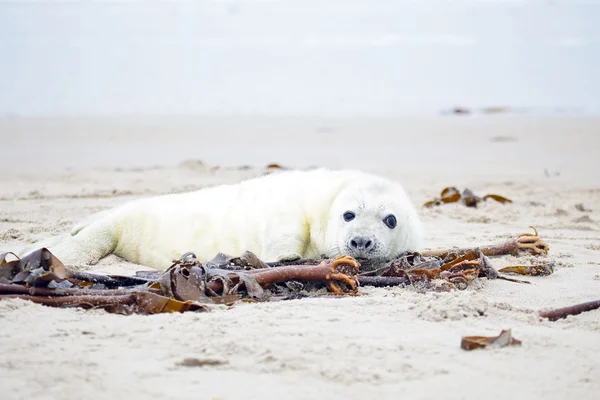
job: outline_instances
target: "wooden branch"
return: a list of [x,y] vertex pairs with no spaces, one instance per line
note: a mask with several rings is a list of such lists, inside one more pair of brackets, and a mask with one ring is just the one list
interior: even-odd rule
[[597,301],[592,301],[562,308],[546,311],[539,314],[541,318],[546,318],[552,321],[564,318],[571,315],[577,315],[581,313],[590,311],[600,309],[600,300],[595,300]]

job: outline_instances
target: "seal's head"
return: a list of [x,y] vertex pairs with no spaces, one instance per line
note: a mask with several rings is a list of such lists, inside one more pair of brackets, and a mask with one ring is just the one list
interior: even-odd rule
[[421,226],[416,210],[401,185],[382,178],[373,178],[363,180],[359,179],[345,186],[334,199],[330,210],[326,236],[328,252],[327,257],[334,257],[344,254],[359,259],[366,259],[376,261],[389,260],[407,251],[415,251],[421,246],[422,238]]

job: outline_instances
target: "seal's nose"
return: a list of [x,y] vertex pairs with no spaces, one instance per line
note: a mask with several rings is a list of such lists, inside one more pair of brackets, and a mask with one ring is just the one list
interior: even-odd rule
[[370,239],[365,237],[353,237],[349,242],[349,247],[356,250],[361,251],[368,251],[372,250],[374,246],[374,242]]

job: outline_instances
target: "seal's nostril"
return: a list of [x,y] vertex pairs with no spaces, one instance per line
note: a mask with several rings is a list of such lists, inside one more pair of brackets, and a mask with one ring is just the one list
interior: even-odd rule
[[361,251],[369,251],[373,249],[374,248],[374,244],[373,240],[362,237],[353,237],[348,243],[350,248],[355,249]]

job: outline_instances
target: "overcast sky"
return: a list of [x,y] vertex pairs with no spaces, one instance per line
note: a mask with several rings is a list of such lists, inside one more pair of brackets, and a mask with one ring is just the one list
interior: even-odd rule
[[525,107],[575,107],[600,113],[600,1],[468,0],[386,1],[382,0],[176,1],[0,1],[0,114],[30,115],[193,114],[226,113],[353,115],[358,114],[393,114],[434,111],[456,105],[473,106],[502,105]]

